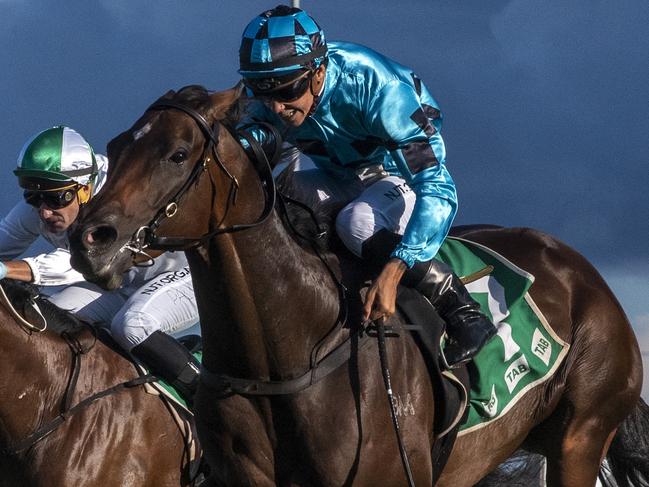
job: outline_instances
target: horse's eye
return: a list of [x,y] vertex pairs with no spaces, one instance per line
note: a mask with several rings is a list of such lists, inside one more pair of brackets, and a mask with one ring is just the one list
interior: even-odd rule
[[177,151],[168,159],[177,164],[183,164],[186,160],[188,156],[187,152],[183,149],[181,149]]

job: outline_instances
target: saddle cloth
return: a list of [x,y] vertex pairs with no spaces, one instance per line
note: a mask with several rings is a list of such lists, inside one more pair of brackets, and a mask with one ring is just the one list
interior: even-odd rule
[[459,277],[477,275],[487,268],[492,270],[488,273],[471,282],[466,283],[466,287],[483,311],[498,328],[497,335],[487,343],[468,366],[471,383],[468,414],[460,429],[459,436],[480,428],[491,422],[502,417],[531,389],[550,379],[567,354],[570,345],[556,334],[531,297],[528,292],[534,281],[534,277],[492,250],[480,244],[459,238],[448,237],[436,257],[450,265]]

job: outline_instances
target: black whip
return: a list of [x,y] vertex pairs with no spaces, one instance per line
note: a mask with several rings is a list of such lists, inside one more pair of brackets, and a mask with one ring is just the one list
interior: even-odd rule
[[391,383],[389,368],[388,358],[385,341],[385,329],[384,324],[385,318],[381,317],[376,322],[379,354],[384,384],[386,388],[391,414],[393,424],[397,438],[401,458],[407,479],[409,487],[415,487],[415,485],[405,447],[403,441],[398,421],[394,398]]

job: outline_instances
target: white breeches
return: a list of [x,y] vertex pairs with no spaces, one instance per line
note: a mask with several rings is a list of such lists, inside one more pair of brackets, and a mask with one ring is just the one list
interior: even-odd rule
[[75,314],[81,319],[96,325],[109,328],[113,337],[124,349],[129,350],[141,343],[150,335],[157,330],[170,334],[174,334],[193,327],[199,320],[196,300],[194,295],[189,266],[179,270],[163,272],[142,285],[125,285],[113,291],[107,291],[92,283],[84,282],[71,285],[47,298],[59,307]]
[[349,250],[360,257],[363,242],[382,229],[402,235],[411,216],[416,200],[415,194],[405,181],[397,176],[388,176],[368,186],[364,186],[358,179],[343,180],[335,179],[318,169],[306,169],[283,175],[287,181],[288,192],[290,196],[314,208],[331,207],[336,214],[336,230],[339,237]]

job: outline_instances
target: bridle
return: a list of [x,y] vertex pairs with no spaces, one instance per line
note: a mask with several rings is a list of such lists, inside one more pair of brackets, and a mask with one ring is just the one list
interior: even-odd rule
[[[156,231],[164,220],[173,217],[177,213],[179,202],[192,185],[196,184],[202,173],[208,169],[208,164],[213,160],[231,182],[228,200],[232,205],[236,204],[237,193],[239,189],[239,184],[236,178],[227,169],[217,151],[220,126],[216,121],[211,127],[204,116],[194,109],[183,104],[172,101],[156,101],[146,110],[178,110],[190,116],[201,130],[206,140],[205,148],[201,157],[202,161],[196,163],[188,177],[180,188],[156,214],[148,224],[140,227],[120,250],[126,250],[149,257],[144,249],[161,250],[186,250],[198,247],[205,244],[208,240],[217,235],[227,233],[231,233],[255,227],[265,222],[270,215],[275,205],[276,191],[270,161],[254,138],[241,132],[232,135],[241,135],[247,139],[254,151],[256,156],[252,162],[260,178],[265,199],[263,211],[257,220],[251,223],[246,223],[217,228],[199,237],[165,237],[156,235]],[[278,149],[282,143],[277,143]]]

